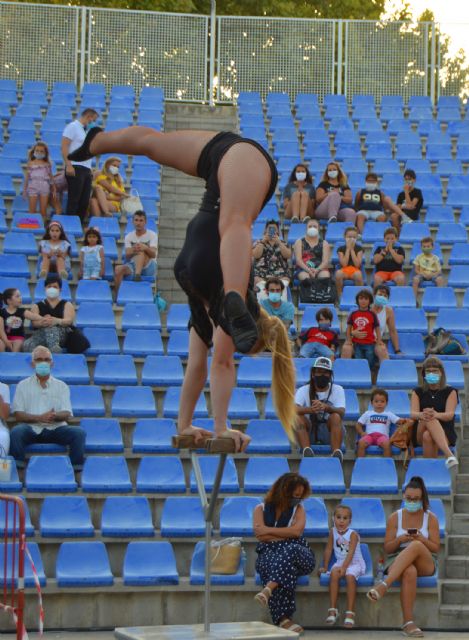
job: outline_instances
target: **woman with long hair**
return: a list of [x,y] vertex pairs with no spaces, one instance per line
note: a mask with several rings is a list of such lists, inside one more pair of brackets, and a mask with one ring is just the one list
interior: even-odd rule
[[316,190],[316,210],[315,215],[317,219],[325,219],[329,222],[344,221],[350,221],[355,223],[357,215],[353,207],[353,202],[352,193],[345,174],[337,162],[332,161],[328,164],[319,184]]
[[283,192],[284,213],[285,219],[294,222],[307,222],[314,214],[315,189],[313,185],[313,180],[307,166],[302,163],[298,163],[293,169],[291,173],[287,184]]
[[234,439],[236,451],[244,451],[251,439],[240,431],[227,429],[228,405],[235,382],[234,352],[257,353],[267,348],[273,352],[273,393],[279,417],[292,440],[295,420],[294,394],[295,378],[288,335],[282,322],[277,318],[268,316],[259,306],[250,284],[252,243],[251,226],[264,206],[275,192],[277,173],[273,160],[258,143],[230,132],[186,131],[162,133],[147,127],[133,127],[105,133],[98,126],[89,131],[82,146],[68,156],[72,160],[78,161],[105,153],[122,153],[147,156],[158,163],[175,168],[189,175],[201,177],[206,181],[206,189],[199,211],[187,226],[185,242],[174,266],[176,279],[187,295],[191,312],[189,358],[181,394],[178,424],[178,435],[192,436],[198,445],[214,434],[191,424],[196,403],[205,386],[208,354],[213,340],[213,354],[210,378],[210,387],[215,436]]
[[296,473],[286,473],[279,477],[266,495],[264,503],[259,505],[254,509],[253,518],[254,533],[258,541],[256,567],[262,581],[263,589],[255,596],[255,600],[263,606],[268,606],[275,625],[301,634],[304,629],[290,618],[296,610],[295,591],[298,577],[312,572],[315,565],[315,558],[303,535],[306,522],[306,516],[302,501],[310,495],[311,489],[307,479]]

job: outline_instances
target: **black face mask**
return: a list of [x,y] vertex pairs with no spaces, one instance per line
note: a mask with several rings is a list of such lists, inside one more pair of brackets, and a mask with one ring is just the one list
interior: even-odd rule
[[330,382],[331,378],[327,375],[314,375],[313,378],[316,387],[320,389],[327,387]]
[[300,498],[291,498],[290,502],[290,506],[293,507],[297,506],[301,503],[302,499]]

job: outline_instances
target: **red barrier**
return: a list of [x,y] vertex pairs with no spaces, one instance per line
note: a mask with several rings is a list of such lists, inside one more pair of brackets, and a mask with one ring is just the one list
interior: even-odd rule
[[[5,519],[3,525],[4,529],[3,536],[3,599],[0,603],[0,608],[12,614],[16,624],[16,639],[21,640],[25,637],[24,618],[24,566],[26,541],[25,528],[25,507],[21,498],[0,493],[0,501],[4,503]],[[2,525],[0,522],[0,536]]]

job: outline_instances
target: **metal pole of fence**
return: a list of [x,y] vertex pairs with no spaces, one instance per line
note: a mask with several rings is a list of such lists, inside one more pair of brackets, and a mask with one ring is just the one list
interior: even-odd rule
[[337,87],[336,94],[343,94],[342,76],[343,78],[343,21],[339,19],[338,24],[337,61]]
[[432,105],[435,105],[436,99],[436,95],[435,86],[438,79],[436,72],[436,33],[435,24],[433,21],[431,24],[431,50],[430,73],[430,94]]
[[210,107],[215,107],[214,88],[215,69],[216,31],[216,0],[211,0],[210,29],[210,59],[209,63],[210,67],[209,72],[209,103]]
[[79,83],[80,91],[82,91],[85,80],[85,72],[86,50],[87,29],[86,28],[87,8],[82,6],[81,10],[81,31],[80,54],[80,76]]

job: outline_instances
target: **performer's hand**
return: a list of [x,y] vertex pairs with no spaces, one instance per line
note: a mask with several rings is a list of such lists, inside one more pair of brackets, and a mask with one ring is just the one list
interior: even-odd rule
[[247,435],[238,430],[230,429],[226,428],[223,432],[216,433],[216,438],[232,438],[235,442],[235,452],[244,452],[252,439]]
[[191,426],[184,428],[182,431],[178,432],[178,435],[183,436],[181,435],[194,436],[196,444],[200,442],[204,439],[208,437],[212,437],[214,436],[213,432],[202,428],[196,427],[191,425]]

